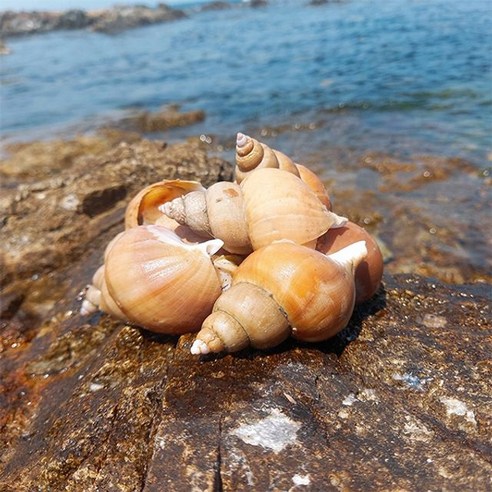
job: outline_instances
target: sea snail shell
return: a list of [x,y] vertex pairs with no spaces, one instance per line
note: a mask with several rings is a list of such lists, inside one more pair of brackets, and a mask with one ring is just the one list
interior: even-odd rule
[[347,325],[353,310],[355,299],[354,270],[367,253],[364,241],[357,242],[329,256],[287,241],[281,241],[253,252],[240,266],[233,277],[233,286],[219,297],[214,305],[213,312],[204,322],[191,349],[192,354],[203,354],[222,351],[233,352],[250,346],[261,349],[273,347],[280,343],[290,335],[299,340],[313,342],[325,340],[333,336]]
[[290,172],[299,177],[299,172],[294,162],[287,156],[281,152],[271,148],[265,144],[242,133],[238,133],[236,143],[236,163],[235,174],[236,182],[239,183],[244,180],[247,176],[257,169],[264,168],[278,168]]
[[193,181],[187,181],[186,180],[165,180],[151,184],[143,189],[131,200],[126,209],[125,216],[125,228],[127,229],[141,225],[158,223],[163,214],[159,211],[158,207],[164,203],[172,200],[187,193],[194,191],[204,191],[205,189],[199,182]]
[[[187,244],[173,232],[159,225],[146,225],[129,229],[115,238],[106,256],[104,269],[96,272],[93,281],[96,285],[89,288],[90,298],[86,300],[117,317],[156,332],[170,334],[180,334],[199,330],[201,323],[211,311],[215,301],[222,292],[219,274],[210,257],[222,247],[222,241],[216,239],[197,244]],[[98,286],[100,291],[97,295]]]
[[383,271],[383,258],[378,245],[374,238],[363,228],[352,222],[348,221],[344,226],[335,229],[331,229],[318,239],[316,249],[321,252],[328,255],[334,253],[351,244],[358,241],[365,240],[368,253],[366,258],[359,264],[355,272],[356,299],[356,303],[361,303],[371,298],[377,291],[381,283]]
[[165,214],[201,234],[207,233],[224,241],[224,248],[232,253],[245,254],[279,240],[286,239],[302,245],[308,245],[314,248],[316,240],[330,228],[343,225],[347,220],[329,211],[305,183],[293,174],[274,168],[263,168],[252,173],[240,184],[221,182],[212,186],[205,192],[191,192],[159,207]]
[[255,170],[263,168],[278,168],[294,174],[307,184],[325,206],[330,210],[332,210],[331,202],[327,191],[324,185],[317,175],[303,165],[295,163],[292,159],[281,152],[270,148],[269,146],[241,133],[238,133],[236,143],[236,162],[235,175],[237,184],[241,182]]

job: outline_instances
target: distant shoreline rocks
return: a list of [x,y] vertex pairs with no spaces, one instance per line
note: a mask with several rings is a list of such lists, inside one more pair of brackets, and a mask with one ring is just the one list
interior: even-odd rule
[[60,30],[72,30],[87,29],[110,34],[137,27],[185,18],[187,14],[182,10],[174,9],[162,3],[154,8],[139,5],[131,6],[117,6],[107,9],[94,11],[72,10],[60,12],[51,12],[37,11],[23,12],[5,11],[0,13],[0,37],[3,38],[43,33]]

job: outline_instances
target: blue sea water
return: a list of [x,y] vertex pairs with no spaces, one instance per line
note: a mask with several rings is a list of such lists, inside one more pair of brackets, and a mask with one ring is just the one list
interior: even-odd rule
[[1,133],[3,137],[27,138],[51,135],[117,115],[126,108],[136,106],[154,110],[165,104],[180,103],[183,110],[204,109],[208,117],[202,127],[215,134],[227,135],[246,128],[315,122],[317,127],[324,127],[329,143],[354,147],[398,151],[421,151],[465,157],[481,165],[492,152],[492,2],[485,0],[355,0],[313,7],[305,0],[271,1],[267,7],[255,9],[248,7],[193,13],[187,19],[128,31],[112,36],[84,31],[58,32],[6,41],[13,53],[0,59],[1,105]]

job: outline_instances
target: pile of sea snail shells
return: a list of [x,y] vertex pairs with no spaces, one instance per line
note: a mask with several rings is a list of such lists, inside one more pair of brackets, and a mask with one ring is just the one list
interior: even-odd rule
[[290,336],[300,341],[317,342],[330,338],[347,326],[355,305],[372,297],[380,285],[383,268],[382,256],[376,242],[364,229],[332,212],[331,202],[324,185],[314,173],[283,154],[241,133],[237,134],[235,182],[219,182],[207,189],[195,181],[166,180],[152,184],[139,192],[127,206],[124,230],[107,245],[103,265],[95,273],[91,284],[87,288],[80,312],[85,315],[99,309],[129,323],[160,333],[179,334],[198,331],[190,353],[201,354],[238,351],[250,346],[259,349],[274,347]]

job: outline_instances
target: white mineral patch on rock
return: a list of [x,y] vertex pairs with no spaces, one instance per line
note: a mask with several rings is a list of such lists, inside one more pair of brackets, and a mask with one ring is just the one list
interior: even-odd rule
[[406,416],[405,418],[406,422],[403,429],[403,434],[408,436],[410,440],[417,441],[427,441],[434,436],[434,432],[428,429],[423,423],[412,417]]
[[292,420],[284,414],[279,409],[272,409],[267,417],[252,424],[245,424],[240,426],[230,433],[239,438],[244,442],[251,445],[258,446],[272,450],[277,454],[290,444],[297,442],[297,432],[301,425],[297,422]]
[[447,414],[449,416],[453,415],[462,416],[469,422],[476,426],[477,424],[474,412],[468,409],[466,403],[454,398],[441,397],[439,401],[445,405]]
[[301,475],[297,474],[292,477],[292,481],[293,481],[295,485],[300,486],[305,485],[309,485],[310,483],[310,479],[309,474],[305,475]]
[[358,401],[355,395],[356,394],[351,393],[342,401],[342,405],[348,406],[352,406],[354,402]]
[[447,321],[444,317],[432,314],[425,314],[425,315],[422,322],[426,327],[431,328],[438,329],[443,328],[447,325]]
[[367,389],[364,389],[358,393],[357,398],[361,401],[370,401],[379,402],[376,392],[374,389],[370,389],[366,388]]
[[412,389],[420,391],[424,391],[424,384],[428,382],[431,378],[420,378],[410,373],[404,373],[402,374],[398,373],[394,373],[392,376],[393,379],[397,381],[402,381],[407,386]]

